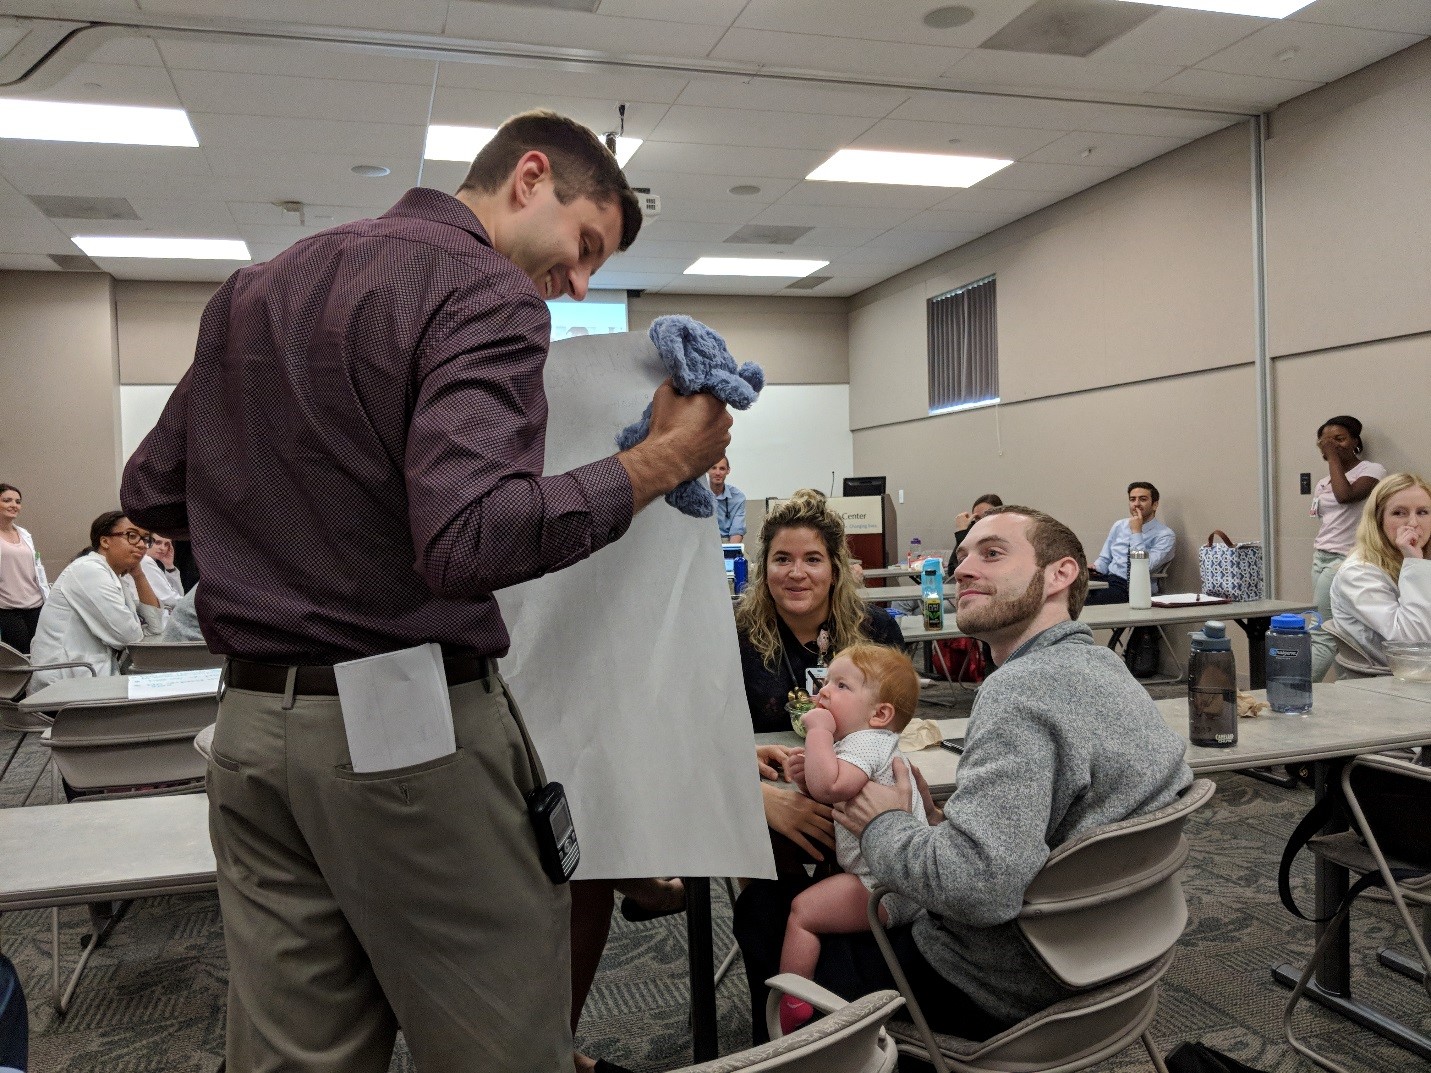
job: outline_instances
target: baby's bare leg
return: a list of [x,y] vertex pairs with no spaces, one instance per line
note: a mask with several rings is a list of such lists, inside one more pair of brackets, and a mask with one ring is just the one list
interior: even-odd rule
[[[838,873],[817,883],[795,898],[788,921],[781,955],[780,968],[782,972],[792,972],[807,978],[813,977],[820,951],[820,935],[858,933],[868,929],[866,909],[870,892],[858,876]],[[881,907],[881,921],[888,917]]]

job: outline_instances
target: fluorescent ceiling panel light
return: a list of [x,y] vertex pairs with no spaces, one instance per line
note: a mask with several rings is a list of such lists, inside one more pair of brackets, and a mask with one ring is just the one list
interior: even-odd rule
[[[469,127],[433,124],[429,126],[424,155],[426,159],[470,162],[496,133],[494,128]],[[642,139],[618,136],[616,154],[618,165],[624,167],[642,143]]]
[[182,109],[8,99],[0,101],[0,137],[20,139],[93,143],[197,147],[199,143],[186,114]]
[[[1312,0],[1155,0],[1160,6],[1219,13],[1236,14],[1270,18],[1284,18],[1309,5]],[[1150,0],[1125,0],[1125,2],[1146,3]]]
[[828,265],[828,260],[810,260],[758,258],[703,257],[684,270],[684,274],[760,277],[803,277]]
[[76,236],[71,240],[91,258],[131,258],[248,261],[252,259],[246,243],[242,240],[220,239],[130,237],[119,236]]
[[845,149],[839,151],[807,176],[807,180],[876,184],[963,188],[971,186],[1013,163],[1012,160],[970,156]]

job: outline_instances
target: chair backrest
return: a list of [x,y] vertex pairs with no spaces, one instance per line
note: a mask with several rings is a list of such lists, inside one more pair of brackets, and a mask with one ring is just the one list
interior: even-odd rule
[[1374,656],[1365,649],[1353,635],[1334,619],[1327,619],[1322,622],[1321,629],[1334,638],[1337,644],[1336,663],[1358,674],[1372,676],[1386,676],[1390,673],[1387,667],[1377,662]]
[[1068,986],[1082,989],[1102,985],[1153,963],[1171,949],[1186,926],[1187,912],[1179,875],[1189,850],[1182,830],[1189,816],[1211,798],[1215,788],[1209,779],[1196,780],[1175,802],[1157,811],[1085,832],[1055,849],[1027,890],[1018,922],[1027,941],[1052,974]]
[[28,657],[7,644],[0,643],[0,701],[17,701],[22,698],[27,687],[32,673],[30,661]]
[[49,741],[57,768],[71,789],[83,792],[127,791],[137,786],[163,786],[203,779],[206,765],[192,745],[197,734],[216,719],[218,701],[213,696],[140,700],[118,705],[63,708],[55,714]]
[[225,657],[210,652],[203,641],[190,642],[148,642],[131,645],[127,650],[128,662],[126,673],[138,674],[180,670],[194,670],[221,667]]
[[754,1048],[693,1066],[683,1067],[673,1073],[852,1073],[890,1073],[896,1068],[897,1052],[894,1043],[883,1031],[886,1022],[905,1003],[898,992],[885,990],[872,993],[850,1003],[790,1034]]

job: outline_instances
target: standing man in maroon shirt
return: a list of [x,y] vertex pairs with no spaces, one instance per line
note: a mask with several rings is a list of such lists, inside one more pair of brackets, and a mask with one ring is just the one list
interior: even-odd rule
[[[634,449],[562,474],[542,475],[546,410],[541,377],[550,333],[545,298],[585,296],[591,274],[638,235],[640,208],[615,160],[585,127],[546,111],[511,118],[477,157],[456,196],[415,188],[384,216],[314,234],[270,261],[235,272],[205,309],[194,362],[125,472],[121,499],[134,522],[174,536],[190,535],[204,577],[196,607],[210,648],[229,657],[207,784],[230,971],[227,1052],[230,1073],[384,1073],[399,1026],[421,1071],[570,1071],[568,893],[543,872],[524,799],[545,777],[495,665],[509,641],[492,591],[581,561],[624,533],[635,510],[713,465],[728,445],[730,417],[715,398],[656,392],[650,437]],[[430,642],[442,644],[458,748],[454,754],[410,768],[357,774],[350,760],[332,664]]]

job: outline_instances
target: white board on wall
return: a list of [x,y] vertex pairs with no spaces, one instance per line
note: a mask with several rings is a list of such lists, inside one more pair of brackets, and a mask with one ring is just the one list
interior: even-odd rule
[[121,431],[123,458],[126,462],[159,419],[163,409],[176,385],[120,385]]
[[765,388],[756,404],[746,412],[733,411],[732,441],[727,455],[731,466],[730,481],[754,502],[773,496],[783,498],[798,488],[811,487],[829,493],[834,472],[837,494],[840,490],[838,481],[853,474],[853,437],[849,427],[849,385],[770,385]]

